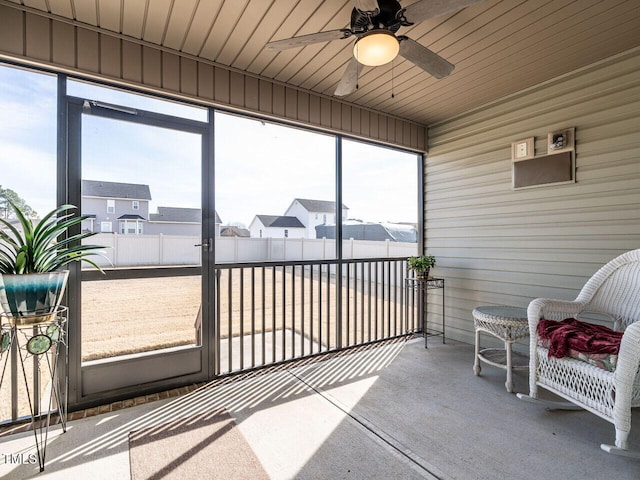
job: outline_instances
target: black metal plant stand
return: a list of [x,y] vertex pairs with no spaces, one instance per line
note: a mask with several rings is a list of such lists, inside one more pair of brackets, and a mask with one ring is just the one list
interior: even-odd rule
[[[431,336],[442,336],[442,342],[445,343],[445,280],[442,278],[429,277],[427,278],[405,278],[405,286],[407,290],[407,298],[409,299],[406,304],[407,311],[406,313],[407,319],[409,306],[417,303],[418,320],[425,342],[425,348],[427,348],[427,339]],[[428,306],[427,297],[428,291],[436,289],[442,290],[442,321],[440,329],[428,328]]]
[[[50,312],[36,312],[20,317],[15,317],[2,313],[0,317],[0,360],[4,357],[0,380],[1,388],[10,353],[12,362],[11,375],[12,398],[15,405],[17,398],[17,372],[18,358],[21,367],[31,415],[31,425],[34,435],[40,472],[44,470],[48,435],[52,412],[57,411],[63,432],[66,432],[68,383],[67,378],[67,331],[68,309],[60,305]],[[62,376],[59,371],[60,366],[59,358],[61,349],[65,349]],[[27,373],[30,360],[32,360],[33,378],[31,387]],[[42,381],[48,381],[48,392],[41,396]],[[37,323],[30,323],[29,318],[38,318]]]

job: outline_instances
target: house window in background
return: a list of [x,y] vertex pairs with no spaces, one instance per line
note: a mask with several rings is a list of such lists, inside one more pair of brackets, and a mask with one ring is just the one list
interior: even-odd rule
[[112,222],[108,222],[104,221],[102,222],[101,223],[101,232],[108,233],[112,232]]
[[143,233],[143,226],[142,222],[129,220],[125,220],[120,222],[120,233],[126,235],[139,235]]
[[115,213],[115,200],[107,200],[107,213],[111,213],[111,214]]
[[139,201],[132,201],[132,210],[139,210]]

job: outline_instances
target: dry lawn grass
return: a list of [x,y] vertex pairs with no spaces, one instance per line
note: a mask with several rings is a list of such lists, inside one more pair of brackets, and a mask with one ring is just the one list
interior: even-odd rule
[[[106,280],[82,283],[82,356],[84,361],[183,345],[192,345],[196,343],[196,323],[200,306],[201,294],[200,277],[186,277],[152,278],[119,280]],[[289,273],[285,275],[285,299],[282,294],[283,284],[283,275],[281,271],[276,272],[275,285],[270,272],[265,275],[265,291],[262,290],[262,271],[254,275],[254,291],[250,271],[246,271],[242,278],[237,272],[229,278],[228,272],[224,272],[220,279],[220,339],[284,329],[303,330],[302,322],[303,304],[301,283],[294,287],[293,276]],[[316,319],[312,326],[311,311],[316,318],[323,317],[325,333],[328,325],[335,324],[335,315],[332,309],[318,300],[318,293],[311,302],[310,283],[307,281],[305,301],[306,336],[310,334],[317,336],[321,333],[320,324]],[[335,305],[335,285],[329,289],[329,299]],[[322,300],[326,301],[326,285]],[[262,300],[264,292],[264,309]]]
[[[200,276],[95,281],[82,283],[82,356],[84,361],[196,343],[195,326],[201,299]],[[318,272],[314,273],[314,282],[310,282],[308,270],[303,281],[301,270],[287,272],[258,269],[246,269],[243,273],[223,271],[219,280],[220,339],[256,333],[291,330],[331,348],[336,346],[336,310],[337,295],[334,277],[328,281],[325,272],[322,283],[318,281]],[[343,344],[380,338],[384,335],[394,334],[402,330],[403,304],[400,299],[402,292],[392,289],[376,300],[375,291],[371,294],[351,288],[349,292],[349,308],[343,307],[344,334],[342,340]],[[348,293],[343,287],[343,297]]]
[[200,305],[200,276],[110,280],[82,282],[82,357],[84,361],[164,348],[173,346],[193,344],[195,340],[194,325]]

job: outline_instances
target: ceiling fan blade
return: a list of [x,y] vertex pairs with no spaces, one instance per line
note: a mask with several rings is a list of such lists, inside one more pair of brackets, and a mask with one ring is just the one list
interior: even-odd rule
[[399,36],[400,46],[399,55],[410,61],[436,78],[440,79],[449,75],[455,69],[454,65],[430,50],[413,40],[403,36]]
[[357,88],[358,82],[358,75],[359,65],[358,61],[354,58],[352,58],[349,63],[334,93],[337,96],[345,96],[349,94],[354,92]]
[[352,0],[354,7],[361,12],[370,14],[374,16],[378,14],[380,10],[379,5],[377,0]]
[[418,23],[429,19],[460,10],[483,0],[422,0],[407,6],[404,10],[404,16],[409,23]]
[[312,44],[329,41],[343,39],[350,37],[353,33],[348,29],[342,29],[338,30],[334,30],[316,33],[270,42],[266,44],[266,48],[274,50],[283,50],[291,48],[300,47]]

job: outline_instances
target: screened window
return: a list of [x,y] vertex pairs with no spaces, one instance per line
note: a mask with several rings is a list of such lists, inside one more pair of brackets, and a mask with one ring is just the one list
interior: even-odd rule
[[249,231],[249,237],[222,237],[216,241],[216,262],[316,259],[335,258],[335,243],[323,241],[316,231],[317,221],[308,222],[320,208],[335,211],[335,137],[271,123],[218,112],[215,115],[215,152],[216,172],[215,199],[217,211],[225,225],[234,225]]
[[393,149],[345,139],[342,145],[342,156],[343,217],[342,230],[343,244],[343,257],[348,258],[413,256],[418,252],[418,155]]
[[15,203],[16,199],[28,213],[36,219],[56,207],[56,99],[57,91],[56,76],[0,65],[0,105],[3,111],[0,120],[0,199],[4,200],[0,206],[0,215],[6,218],[14,215],[6,202],[7,197]]
[[[29,217],[38,220],[56,207],[57,166],[56,161],[56,76],[0,65],[0,174],[0,215],[3,219],[17,222],[16,214],[8,201],[16,205]],[[24,386],[22,376],[23,372],[20,364],[12,365],[11,355],[4,354],[1,360],[4,376],[0,393],[0,422],[12,418],[12,401],[9,374],[14,366],[20,376],[18,385]],[[29,414],[29,399],[24,389],[19,387],[16,401],[18,417]],[[24,365],[24,380],[34,389],[32,364],[29,358]],[[40,396],[45,397],[46,382],[41,382]]]

